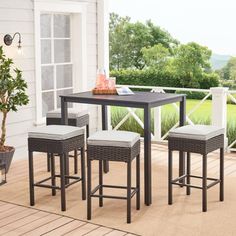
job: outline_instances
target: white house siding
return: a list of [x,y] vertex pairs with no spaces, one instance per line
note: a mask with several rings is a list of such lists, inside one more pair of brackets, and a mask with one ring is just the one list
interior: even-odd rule
[[[36,116],[36,94],[35,71],[35,59],[34,36],[34,4],[32,0],[0,0],[0,44],[4,45],[3,40],[4,34],[13,34],[16,32],[20,32],[22,36],[22,41],[23,55],[18,56],[16,51],[17,39],[15,39],[12,46],[8,47],[4,46],[6,54],[13,59],[16,64],[23,72],[24,77],[28,84],[28,90],[27,92],[30,98],[30,102],[27,106],[20,108],[18,112],[14,113],[13,112],[9,113],[7,124],[7,144],[16,147],[15,159],[27,157],[27,134],[28,130],[35,126]],[[88,76],[87,85],[87,89],[91,89],[95,83],[97,63],[97,0],[77,0],[77,2],[88,2],[87,13],[87,55],[88,65],[87,78]],[[97,112],[98,108],[95,106],[89,106],[90,114],[90,122],[91,132],[94,132],[97,128]]]

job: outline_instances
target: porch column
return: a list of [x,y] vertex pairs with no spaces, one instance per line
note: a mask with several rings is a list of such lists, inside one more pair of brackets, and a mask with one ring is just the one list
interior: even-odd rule
[[228,89],[230,88],[220,87],[212,87],[214,88],[210,88],[211,94],[212,92],[212,125],[218,126],[224,128],[225,128],[225,146],[226,148],[228,144],[228,140],[226,136],[227,120],[227,97]]

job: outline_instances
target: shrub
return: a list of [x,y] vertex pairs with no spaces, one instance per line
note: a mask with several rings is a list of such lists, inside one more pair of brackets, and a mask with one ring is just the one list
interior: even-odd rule
[[[153,69],[137,70],[128,70],[110,71],[110,75],[117,78],[117,84],[137,85],[150,86],[173,87],[184,87],[183,83],[181,78],[175,74],[171,72],[165,71],[158,71]],[[203,73],[202,78],[198,79],[197,88],[207,89],[211,87],[215,87],[219,86],[219,82],[218,75],[214,73],[206,74],[208,73]],[[186,87],[191,87],[192,81],[191,83],[191,79],[189,82]]]

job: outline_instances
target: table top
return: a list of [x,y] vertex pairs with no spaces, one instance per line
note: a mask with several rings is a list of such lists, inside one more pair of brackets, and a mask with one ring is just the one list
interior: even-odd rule
[[93,95],[91,91],[87,91],[89,92],[73,93],[75,94],[64,95],[60,96],[67,102],[84,103],[90,104],[111,105],[121,106],[138,107],[145,107],[147,106],[152,107],[159,106],[175,102],[182,101],[185,96],[184,94],[159,93],[157,92],[137,92],[135,91],[133,95]]

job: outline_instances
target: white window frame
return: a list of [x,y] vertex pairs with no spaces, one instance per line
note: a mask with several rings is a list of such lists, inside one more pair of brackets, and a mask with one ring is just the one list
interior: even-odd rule
[[72,48],[71,54],[73,66],[73,92],[85,91],[87,87],[87,28],[86,24],[87,20],[87,3],[75,2],[60,0],[47,1],[45,0],[34,0],[34,12],[35,46],[35,62],[36,96],[36,120],[35,124],[38,125],[45,124],[45,118],[42,117],[42,103],[41,72],[41,54],[40,31],[40,17],[41,13],[60,13],[71,14],[71,18]]

